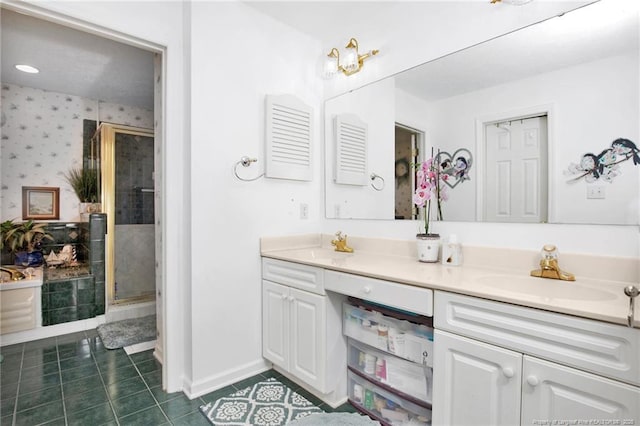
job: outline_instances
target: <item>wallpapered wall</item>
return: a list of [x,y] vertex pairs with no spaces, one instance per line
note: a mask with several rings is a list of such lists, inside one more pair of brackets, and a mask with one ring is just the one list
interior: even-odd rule
[[135,107],[113,104],[66,94],[2,83],[1,96],[2,126],[0,130],[1,138],[1,220],[22,218],[22,186],[43,186],[60,188],[60,221],[79,221],[78,205],[79,201],[73,191],[64,178],[64,174],[72,167],[82,167],[82,155],[83,119],[90,119],[145,128],[153,128],[153,111]]

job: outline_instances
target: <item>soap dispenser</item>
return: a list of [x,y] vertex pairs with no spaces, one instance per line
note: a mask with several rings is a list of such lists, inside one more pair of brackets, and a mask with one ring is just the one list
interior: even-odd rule
[[462,262],[462,247],[454,233],[449,236],[448,242],[442,246],[442,254],[441,261],[443,265],[452,266],[459,266]]

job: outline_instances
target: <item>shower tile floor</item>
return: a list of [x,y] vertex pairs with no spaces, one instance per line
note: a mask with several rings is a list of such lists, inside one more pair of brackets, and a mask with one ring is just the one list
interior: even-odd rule
[[275,377],[326,411],[356,411],[351,405],[346,404],[334,410],[274,370],[267,371],[190,401],[182,392],[166,393],[161,388],[161,366],[153,356],[153,350],[127,355],[123,349],[111,350],[105,349],[95,329],[26,343],[2,347],[0,353],[5,357],[0,366],[0,425],[146,425],[210,425],[198,410],[199,406],[246,387],[266,378]]

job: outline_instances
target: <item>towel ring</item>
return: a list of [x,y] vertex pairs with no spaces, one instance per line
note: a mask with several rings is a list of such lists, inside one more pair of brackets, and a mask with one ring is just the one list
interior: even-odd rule
[[[370,178],[372,182],[371,183],[371,187],[372,187],[377,191],[381,191],[384,189],[385,185],[385,181],[383,177],[375,173],[371,173]],[[376,179],[380,179],[382,183],[377,186],[375,185],[375,181]]]
[[252,178],[244,178],[238,175],[237,168],[240,164],[244,167],[248,167],[253,163],[258,161],[257,158],[251,158],[247,156],[242,156],[240,160],[239,161],[235,163],[233,171],[236,178],[242,181],[254,181],[264,176],[264,172],[256,177]]

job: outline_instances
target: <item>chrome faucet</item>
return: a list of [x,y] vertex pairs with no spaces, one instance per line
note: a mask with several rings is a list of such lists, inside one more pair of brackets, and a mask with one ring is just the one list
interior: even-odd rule
[[4,267],[0,267],[0,271],[6,272],[10,274],[10,279],[14,281],[16,281],[21,280],[25,278],[25,275],[20,271],[10,268]]
[[536,277],[546,278],[570,281],[575,281],[575,276],[570,273],[564,272],[559,268],[558,261],[558,253],[555,245],[548,244],[548,245],[543,246],[542,254],[542,258],[540,261],[540,269],[531,271],[530,275]]
[[335,247],[335,251],[342,252],[351,253],[354,251],[353,248],[347,246],[347,235],[342,235],[342,231],[338,231],[335,235],[336,235],[336,239],[332,240],[331,243]]

